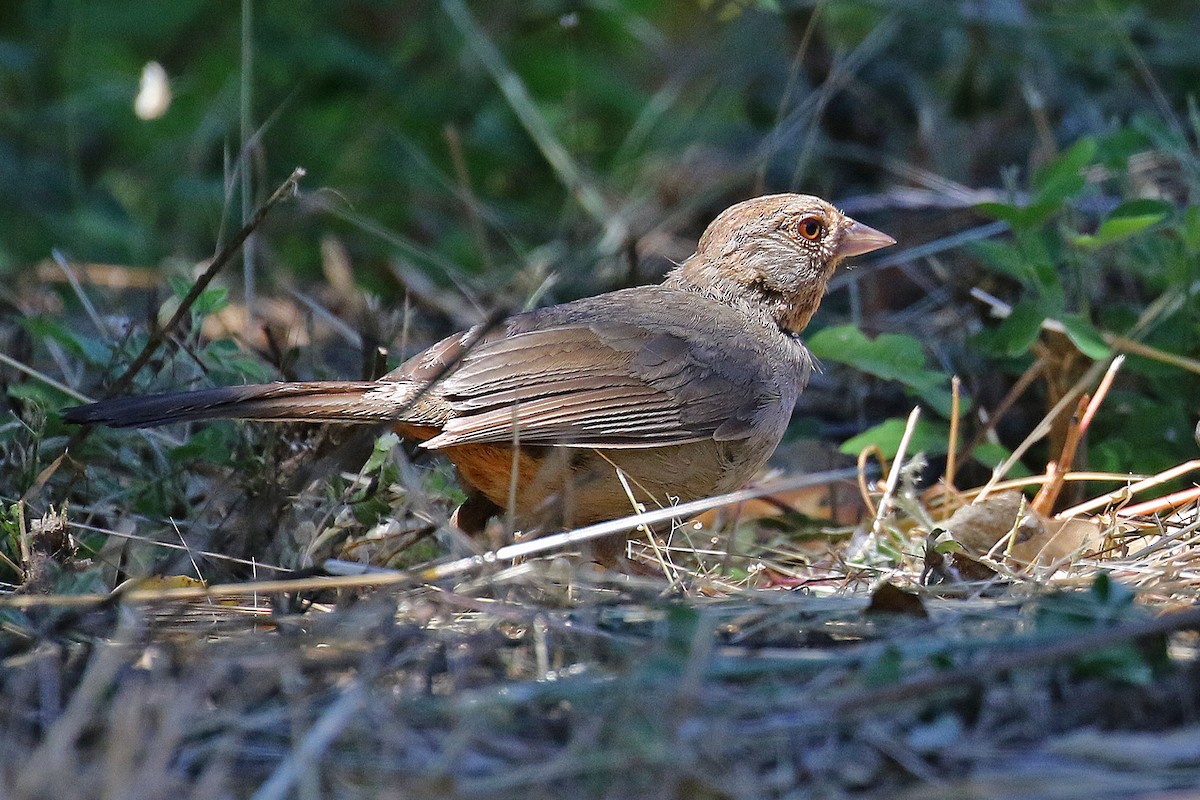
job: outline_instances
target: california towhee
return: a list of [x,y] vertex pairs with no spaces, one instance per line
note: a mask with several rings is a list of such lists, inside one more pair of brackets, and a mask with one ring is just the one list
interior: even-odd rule
[[813,362],[798,336],[818,306],[833,271],[841,260],[894,244],[893,238],[853,220],[817,197],[781,193],[741,202],[724,211],[705,231],[694,254],[668,274],[663,284],[625,289],[512,316],[493,330],[474,329],[442,340],[375,382],[276,383],[108,400],[66,410],[67,421],[126,427],[215,418],[352,423],[391,423],[398,432],[446,455],[455,465],[471,497],[455,516],[461,528],[476,531],[493,515],[512,505],[519,530],[587,524],[632,513],[631,496],[651,508],[734,490],[757,473],[777,447]]

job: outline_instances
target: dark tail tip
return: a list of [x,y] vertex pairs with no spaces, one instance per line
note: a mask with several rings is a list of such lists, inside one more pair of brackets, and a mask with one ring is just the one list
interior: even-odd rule
[[63,413],[65,421],[76,424],[99,424],[117,428],[130,427],[147,427],[191,420],[226,417],[248,398],[254,397],[268,387],[256,386],[243,386],[212,389],[198,391],[114,398],[65,409]]
[[116,398],[66,409],[63,418],[73,424],[100,424],[117,428],[154,426],[178,422],[232,418],[280,421],[369,423],[391,419],[400,401],[394,398],[364,404],[360,398],[380,385],[373,382],[333,382],[282,383],[218,388],[187,392]]

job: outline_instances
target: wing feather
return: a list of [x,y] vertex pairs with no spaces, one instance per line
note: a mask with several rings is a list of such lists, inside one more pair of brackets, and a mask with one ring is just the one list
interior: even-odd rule
[[[765,429],[781,432],[796,396],[807,375],[808,361],[769,352],[770,335],[726,305],[662,287],[642,288],[519,315],[468,349],[468,333],[449,339],[395,371],[396,378],[416,380],[453,361],[455,367],[434,386],[442,432],[422,444],[430,449],[480,443],[511,443],[608,448],[650,447],[714,439],[723,440],[749,438],[765,419]],[[679,308],[689,306],[694,319],[682,323]]]

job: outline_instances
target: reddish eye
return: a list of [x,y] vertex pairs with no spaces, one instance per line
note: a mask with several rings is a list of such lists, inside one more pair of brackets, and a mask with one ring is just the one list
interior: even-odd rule
[[822,221],[816,217],[805,217],[798,222],[797,227],[798,234],[803,238],[810,241],[815,241],[824,233],[825,227]]

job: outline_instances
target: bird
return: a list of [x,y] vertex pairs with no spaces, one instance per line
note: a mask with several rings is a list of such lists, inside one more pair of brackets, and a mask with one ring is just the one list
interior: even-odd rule
[[720,213],[702,233],[694,254],[670,270],[660,284],[622,289],[513,315],[497,324],[476,326],[438,342],[375,381],[281,382],[109,399],[65,410],[67,422],[132,428],[218,418],[387,425],[422,448],[443,453],[454,465],[468,498],[451,518],[460,529],[477,535],[492,518],[506,516],[518,531],[542,533],[623,517],[641,508],[664,507],[729,492],[747,483],[775,452],[815,363],[799,336],[817,309],[835,268],[845,260],[895,244],[894,238],[851,218],[821,198],[800,194],[774,194],[743,200]]

